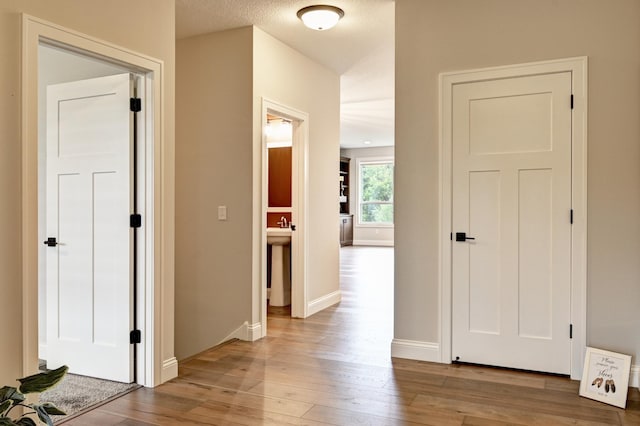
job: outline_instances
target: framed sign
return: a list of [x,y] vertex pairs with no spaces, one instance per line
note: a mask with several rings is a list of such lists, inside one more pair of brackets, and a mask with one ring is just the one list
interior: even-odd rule
[[627,396],[631,360],[631,356],[612,352],[594,348],[587,347],[586,352],[582,379],[581,381],[579,394],[584,397],[592,399],[623,408],[625,408]]

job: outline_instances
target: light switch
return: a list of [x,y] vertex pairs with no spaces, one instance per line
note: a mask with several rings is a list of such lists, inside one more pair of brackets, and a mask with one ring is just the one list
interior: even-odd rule
[[227,220],[227,206],[218,206],[218,220],[223,221]]

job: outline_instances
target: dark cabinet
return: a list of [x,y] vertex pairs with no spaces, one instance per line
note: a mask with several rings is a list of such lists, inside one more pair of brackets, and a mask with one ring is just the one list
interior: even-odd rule
[[340,214],[350,214],[349,203],[349,177],[350,159],[345,157],[340,157],[339,176],[339,196]]
[[342,246],[353,245],[353,215],[340,215],[340,245]]

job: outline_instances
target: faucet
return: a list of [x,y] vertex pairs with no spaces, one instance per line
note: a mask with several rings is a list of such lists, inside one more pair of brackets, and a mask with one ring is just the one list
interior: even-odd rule
[[280,225],[280,228],[287,228],[288,226],[288,225],[286,217],[282,216],[277,224]]

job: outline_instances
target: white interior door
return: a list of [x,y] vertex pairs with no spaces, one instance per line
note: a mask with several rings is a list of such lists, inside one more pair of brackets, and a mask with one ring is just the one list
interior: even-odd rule
[[[452,209],[452,287],[453,291],[452,340],[452,358],[459,361],[566,374],[570,373],[571,222],[571,72],[549,74],[460,84],[453,86]],[[455,241],[458,232],[475,239]]]
[[133,350],[128,337],[133,324],[131,243],[133,234],[128,221],[132,210],[132,115],[129,102],[132,91],[131,74],[117,75],[49,86],[47,90],[47,236],[56,239],[58,245],[47,247],[47,364],[50,369],[66,364],[73,373],[125,382],[133,381]]

